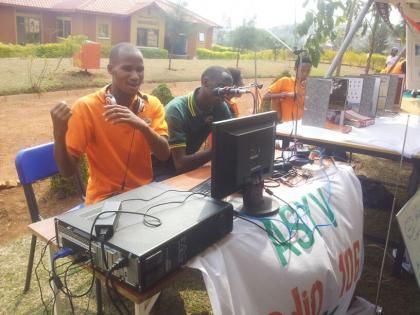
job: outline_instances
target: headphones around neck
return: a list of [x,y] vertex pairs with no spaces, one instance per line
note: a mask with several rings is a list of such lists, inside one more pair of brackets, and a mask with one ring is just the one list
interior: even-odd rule
[[[142,95],[138,90],[136,94],[138,97],[138,98],[132,110],[135,115],[136,113],[136,115],[144,110],[144,105],[145,107],[144,101],[147,100],[147,96],[146,95]],[[112,95],[109,91],[111,87],[111,84],[109,84],[105,89],[105,94],[113,96]]]

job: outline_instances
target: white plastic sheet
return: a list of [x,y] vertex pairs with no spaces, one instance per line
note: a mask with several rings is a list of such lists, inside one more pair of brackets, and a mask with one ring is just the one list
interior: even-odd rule
[[[358,144],[389,150],[401,155],[407,118],[407,114],[400,114],[394,117],[379,117],[375,119],[375,124],[364,128],[357,128],[353,127],[351,132],[347,134],[323,128],[302,125],[300,119],[298,122],[297,134],[307,138],[316,139],[339,142],[345,142]],[[410,115],[409,124],[407,135],[407,140],[404,152],[404,156],[410,158],[420,153],[420,116]],[[293,128],[293,122],[287,122],[277,125],[277,131],[289,134]]]
[[[234,314],[306,315],[345,314],[348,308],[362,270],[364,252],[363,247],[363,213],[362,196],[360,184],[351,167],[342,165],[337,168],[331,167],[327,170],[328,176],[324,174],[312,182],[299,188],[277,189],[276,193],[297,208],[299,217],[284,204],[278,214],[265,221],[253,219],[253,221],[270,230],[278,239],[287,240],[281,245],[276,245],[263,230],[248,222],[235,218],[233,232],[203,253],[189,262],[189,267],[201,269],[214,313],[223,315]],[[287,225],[293,238],[289,241],[289,234]]]

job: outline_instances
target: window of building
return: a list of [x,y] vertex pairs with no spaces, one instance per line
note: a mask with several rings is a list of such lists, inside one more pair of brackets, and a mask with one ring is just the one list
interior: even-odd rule
[[17,40],[18,44],[37,43],[41,43],[41,29],[40,18],[36,16],[24,16],[16,15],[17,33]]
[[110,29],[109,24],[105,23],[102,23],[98,24],[98,32],[97,37],[101,39],[109,39],[110,37]]
[[71,35],[71,20],[67,18],[60,18],[58,19],[57,20],[57,37],[66,38]]
[[205,33],[203,32],[201,32],[198,34],[199,42],[204,42],[205,40]]
[[150,47],[158,47],[159,31],[158,29],[157,29],[138,28],[137,31],[137,46]]

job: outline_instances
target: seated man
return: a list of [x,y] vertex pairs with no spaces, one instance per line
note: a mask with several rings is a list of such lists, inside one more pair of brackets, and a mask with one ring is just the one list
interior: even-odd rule
[[152,182],[151,152],[160,160],[168,160],[170,152],[167,140],[167,127],[163,106],[157,98],[140,93],[139,89],[144,79],[144,67],[142,55],[138,49],[128,43],[121,43],[114,46],[111,51],[109,60],[108,71],[112,78],[111,84],[92,94],[83,97],[76,101],[71,109],[65,102],[58,103],[51,111],[53,125],[55,148],[55,157],[60,173],[66,176],[72,176],[77,170],[77,166],[81,155],[86,152],[90,176],[87,187],[86,204],[91,204],[104,199],[110,196]]
[[176,172],[181,173],[193,170],[211,160],[211,149],[199,150],[202,145],[210,134],[212,122],[232,118],[229,109],[225,102],[224,95],[217,95],[213,92],[215,88],[221,88],[232,85],[232,76],[225,68],[217,66],[213,66],[206,69],[201,76],[201,86],[186,96],[177,97],[167,104],[166,109],[166,120],[168,124],[169,136],[169,143],[171,150],[172,161]]
[[290,77],[283,77],[274,82],[269,88],[269,91],[264,96],[264,100],[271,100],[273,109],[277,111],[278,115],[278,120],[283,122],[301,119],[303,115],[303,111],[306,80],[310,73],[312,65],[311,59],[305,56],[301,57],[299,56],[295,63],[296,78]]

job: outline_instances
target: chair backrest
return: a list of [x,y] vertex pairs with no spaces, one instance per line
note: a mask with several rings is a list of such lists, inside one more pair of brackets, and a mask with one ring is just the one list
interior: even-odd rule
[[58,169],[54,157],[54,143],[53,142],[23,149],[17,153],[15,164],[19,179],[22,185],[31,184],[39,180],[49,177],[58,173]]
[[[32,221],[33,222],[39,221],[41,218],[32,185],[35,182],[49,177],[59,173],[59,171],[54,156],[54,142],[49,143],[23,149],[17,153],[15,163],[18,176],[24,190],[25,196]],[[76,178],[78,187],[83,201],[84,199],[84,188],[81,180],[79,174],[76,174]]]

